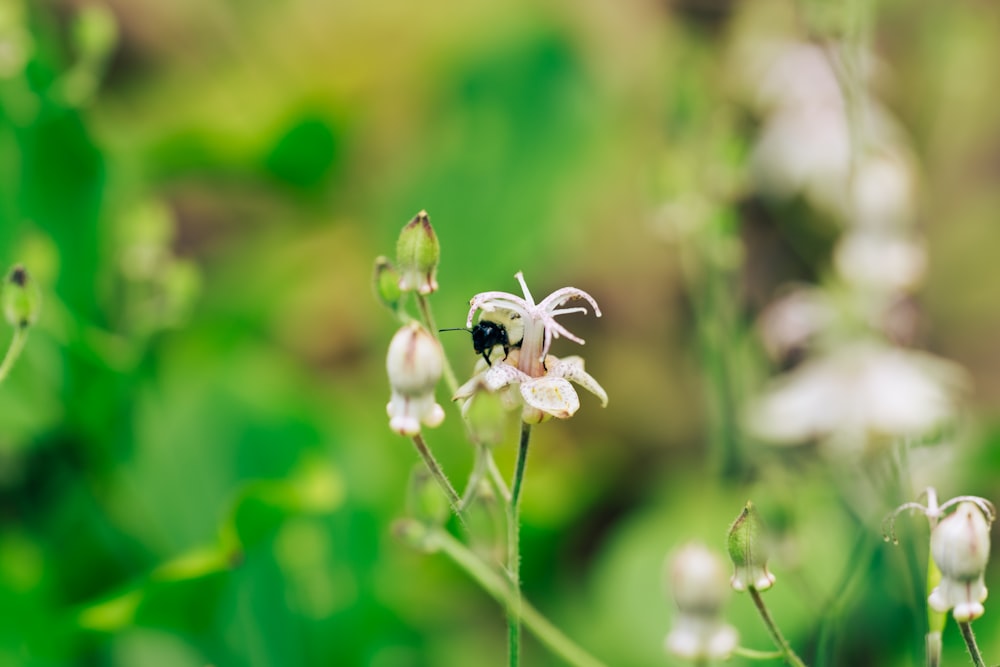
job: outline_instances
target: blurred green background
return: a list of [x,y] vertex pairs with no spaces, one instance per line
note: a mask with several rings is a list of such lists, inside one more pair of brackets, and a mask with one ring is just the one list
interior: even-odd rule
[[[431,297],[439,326],[462,326],[470,296],[483,290],[517,290],[512,274],[521,269],[537,298],[567,284],[593,293],[605,317],[572,319],[570,329],[586,338],[587,367],[611,396],[606,411],[588,394],[576,418],[536,428],[523,494],[524,595],[609,666],[676,664],[661,649],[673,612],[661,584],[664,555],[692,537],[717,547],[747,497],[753,497],[789,543],[772,566],[780,585],[768,597],[780,624],[810,664],[920,664],[924,611],[905,552],[925,554],[921,522],[901,522],[901,547],[882,545],[877,525],[861,525],[820,459],[738,443],[737,461],[722,474],[712,444],[734,417],[713,393],[710,337],[697,322],[706,302],[682,267],[698,249],[664,239],[655,222],[662,201],[704,187],[705,173],[742,170],[758,121],[734,91],[733,45],[765,27],[823,39],[842,30],[837,3],[728,2],[724,0],[427,3],[323,1],[0,0],[0,262],[26,264],[45,294],[43,315],[0,398],[0,665],[198,666],[331,665],[386,667],[505,664],[505,631],[502,610],[445,558],[416,553],[390,536],[416,456],[410,443],[387,429],[384,354],[396,325],[371,295],[372,259],[393,252],[397,232],[418,210],[427,209],[441,241],[440,291]],[[877,92],[908,132],[921,173],[918,219],[930,253],[927,283],[915,299],[921,323],[917,345],[965,365],[975,381],[967,406],[972,426],[941,483],[942,497],[971,492],[1000,500],[1000,299],[995,261],[1000,242],[1000,129],[995,64],[1000,61],[1000,5],[983,2],[914,3],[880,2],[870,40],[888,76]],[[828,270],[835,229],[794,203],[772,207],[751,192],[728,201],[729,223],[708,246],[743,256],[712,307],[752,351],[752,322],[782,280],[819,280]],[[427,437],[459,486],[473,460],[455,410]],[[745,597],[729,606],[746,646],[768,649],[768,638]],[[1000,614],[988,612],[976,625],[988,661],[1000,655]],[[467,337],[456,332],[444,344],[461,376],[476,360]],[[525,665],[560,664],[528,637]],[[965,660],[956,630],[946,632],[946,659]],[[768,371],[757,353],[746,383],[757,386]],[[832,646],[816,629],[823,614],[834,616]],[[502,471],[512,469],[514,446],[496,451]],[[746,271],[761,251],[769,271]],[[555,353],[578,352],[561,340]]]

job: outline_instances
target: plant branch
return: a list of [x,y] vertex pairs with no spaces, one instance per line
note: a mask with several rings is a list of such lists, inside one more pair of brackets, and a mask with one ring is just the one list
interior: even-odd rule
[[508,632],[509,666],[515,667],[519,666],[520,646],[521,593],[520,584],[520,558],[519,535],[520,526],[519,511],[520,496],[526,464],[531,428],[530,424],[522,423],[520,440],[514,475],[512,482],[510,502],[508,508],[508,548],[507,567],[513,593],[512,603],[508,608]]
[[774,621],[761,596],[759,591],[753,586],[749,586],[748,590],[755,605],[775,643],[784,655],[785,662],[794,667],[806,667],[804,663],[794,651],[782,634]]
[[434,546],[436,546],[480,585],[485,591],[509,611],[519,610],[520,618],[524,625],[537,639],[557,656],[573,667],[606,667],[603,663],[593,657],[564,634],[530,604],[524,600],[502,576],[486,565],[472,552],[455,538],[440,528],[433,527],[431,534]]
[[9,373],[13,365],[20,355],[23,349],[27,339],[28,328],[23,326],[15,327],[14,334],[2,363],[0,363],[0,384],[4,381]]

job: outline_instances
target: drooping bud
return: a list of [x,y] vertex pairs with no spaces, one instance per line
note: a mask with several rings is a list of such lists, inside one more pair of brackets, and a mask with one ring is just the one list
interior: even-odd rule
[[397,242],[397,265],[401,274],[398,286],[403,291],[415,291],[424,295],[437,291],[438,287],[435,275],[440,256],[440,246],[426,211],[421,211],[402,230]]
[[402,293],[399,285],[401,276],[389,259],[384,256],[378,256],[375,261],[373,280],[374,291],[378,299],[391,310],[397,310]]
[[984,572],[989,559],[990,544],[989,523],[980,508],[973,502],[962,502],[955,511],[940,522],[931,533],[931,555],[941,574],[941,580],[928,597],[929,606],[942,613],[952,609],[954,618],[960,622],[967,622],[980,617],[984,612],[983,602],[988,596],[984,581]]
[[437,340],[418,323],[412,322],[398,330],[390,344],[387,356],[387,370],[392,394],[387,407],[391,428],[402,435],[415,435],[420,432],[420,423],[432,427],[439,425],[444,420],[444,411],[435,401],[435,388],[442,374],[444,361],[443,352]]
[[668,563],[667,585],[678,610],[672,630],[666,637],[665,647],[668,652],[683,658],[695,660],[722,659],[727,658],[737,645],[738,637],[736,630],[724,622],[722,614],[729,592],[724,564],[712,551],[699,544],[689,544],[677,551]]
[[36,322],[39,314],[41,297],[38,288],[22,265],[15,265],[10,271],[4,284],[2,297],[4,316],[10,325],[17,328],[27,328]]
[[734,590],[743,591],[752,587],[758,591],[768,590],[774,583],[776,578],[767,569],[767,561],[769,554],[763,523],[758,511],[752,502],[748,501],[740,514],[731,526],[728,537],[728,552],[735,568],[731,583]]

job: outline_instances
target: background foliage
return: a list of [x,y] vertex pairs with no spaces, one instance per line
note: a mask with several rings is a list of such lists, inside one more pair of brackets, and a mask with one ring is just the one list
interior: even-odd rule
[[[673,612],[661,589],[662,560],[669,550],[693,537],[717,547],[748,496],[784,539],[772,567],[780,583],[768,598],[783,629],[810,664],[919,664],[924,611],[906,553],[924,554],[920,522],[901,522],[902,546],[881,545],[878,525],[860,523],[824,464],[799,450],[771,450],[737,436],[737,462],[721,469],[715,453],[722,416],[712,377],[711,335],[696,324],[707,299],[751,359],[742,381],[755,388],[769,372],[752,338],[752,322],[784,280],[817,280],[828,271],[834,231],[798,204],[737,197],[709,250],[736,253],[735,273],[714,297],[684,288],[685,244],[666,241],[656,223],[661,201],[698,188],[715,163],[740,171],[759,120],[739,96],[733,46],[767,25],[834,37],[841,29],[835,3],[802,1],[797,28],[794,6],[775,1],[366,3],[301,0],[259,2],[0,0],[0,261],[27,265],[44,290],[45,310],[20,361],[0,393],[0,665],[363,665],[378,666],[501,664],[505,648],[502,611],[446,560],[413,552],[391,538],[389,525],[402,512],[413,447],[386,429],[384,355],[394,325],[370,295],[373,256],[391,253],[399,228],[421,208],[429,212],[442,243],[441,290],[432,297],[440,326],[461,326],[472,293],[513,288],[517,269],[539,294],[569,283],[595,295],[605,315],[570,326],[587,339],[587,365],[612,398],[604,412],[588,395],[577,418],[536,430],[522,509],[525,594],[566,631],[613,666],[670,664],[661,646]],[[972,1],[917,3],[888,0],[878,5],[871,46],[889,75],[877,91],[909,133],[920,168],[919,219],[930,258],[916,345],[964,364],[974,378],[967,428],[935,482],[943,496],[974,492],[998,501],[1000,368],[996,250],[1000,245],[1000,136],[994,66],[1000,59],[1000,6]],[[453,411],[432,442],[446,470],[461,479],[472,460]],[[767,637],[744,597],[729,606],[746,645],[767,648]],[[986,659],[1000,654],[1000,619],[989,603],[978,626]],[[475,359],[467,337],[454,333],[445,346],[461,374]],[[557,664],[540,646],[527,644],[525,665]],[[946,660],[964,660],[953,626],[946,635]],[[497,453],[505,472],[514,460],[510,447]],[[823,614],[837,619],[823,634],[816,629]]]

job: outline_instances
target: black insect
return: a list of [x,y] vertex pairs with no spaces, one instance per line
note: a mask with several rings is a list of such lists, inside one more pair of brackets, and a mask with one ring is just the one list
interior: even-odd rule
[[469,331],[472,335],[473,346],[476,353],[482,355],[488,365],[492,366],[491,355],[496,346],[502,347],[505,360],[511,349],[520,347],[523,337],[523,325],[517,312],[484,312],[479,321],[470,329],[460,328],[444,329],[440,331],[461,330]]

